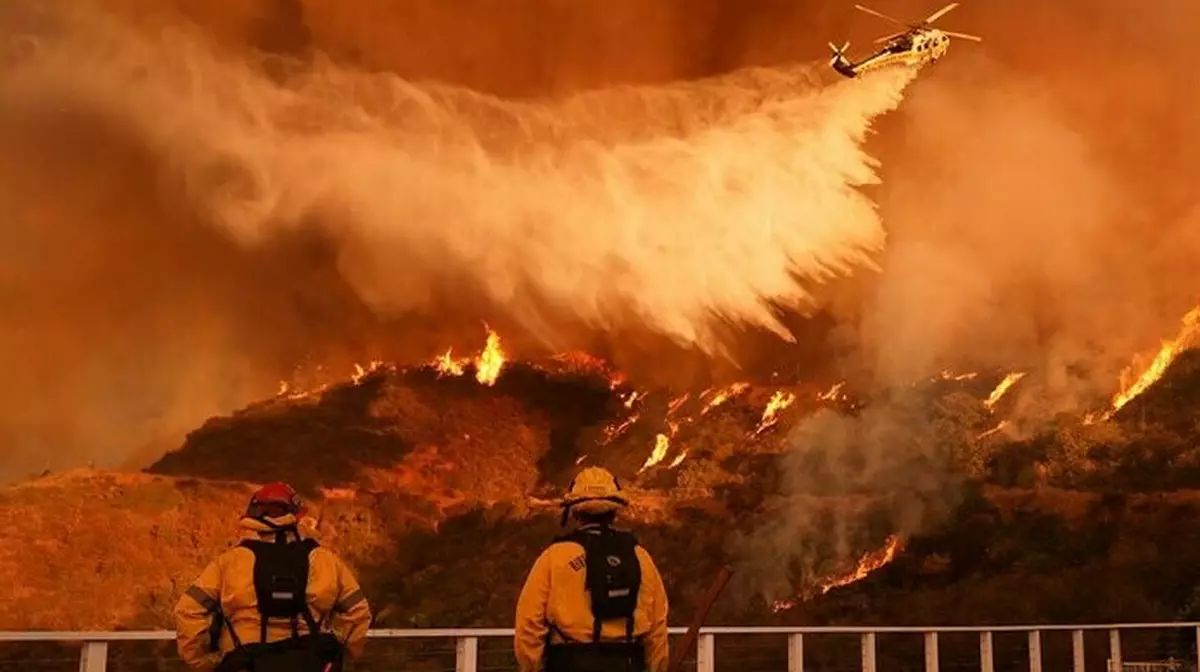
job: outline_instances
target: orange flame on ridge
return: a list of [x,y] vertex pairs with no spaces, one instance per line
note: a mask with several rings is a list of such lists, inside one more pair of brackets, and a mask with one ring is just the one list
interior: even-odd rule
[[1191,344],[1200,333],[1200,305],[1187,313],[1182,320],[1182,325],[1175,339],[1164,342],[1152,362],[1136,379],[1132,378],[1133,366],[1127,367],[1121,374],[1121,390],[1113,397],[1111,409],[1104,414],[1104,420],[1108,418],[1159,380],[1176,357]]
[[901,545],[901,539],[896,535],[890,535],[882,548],[864,555],[858,562],[854,570],[842,576],[823,582],[820,591],[823,595],[833,588],[844,586],[862,579],[872,572],[884,566],[894,560],[895,556]]
[[778,412],[790,406],[795,400],[795,395],[781,390],[774,393],[767,405],[760,420],[760,422],[754,433],[755,437],[776,424],[779,421],[777,416]]
[[1027,374],[1024,372],[1013,372],[1006,375],[1006,376],[991,393],[988,398],[984,403],[987,408],[992,409],[997,402],[1001,399],[1014,384],[1023,378]]
[[489,329],[484,349],[474,361],[476,369],[476,378],[479,383],[490,386],[494,384],[499,376],[502,368],[505,363],[505,354],[501,346],[499,336],[493,331]]

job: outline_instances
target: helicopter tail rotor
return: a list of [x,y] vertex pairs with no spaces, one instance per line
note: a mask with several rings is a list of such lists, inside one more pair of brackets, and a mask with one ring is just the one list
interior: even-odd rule
[[850,43],[847,40],[840,48],[833,44],[832,42],[828,43],[833,55],[830,61],[830,66],[834,66],[841,62],[845,62],[845,52],[848,48]]

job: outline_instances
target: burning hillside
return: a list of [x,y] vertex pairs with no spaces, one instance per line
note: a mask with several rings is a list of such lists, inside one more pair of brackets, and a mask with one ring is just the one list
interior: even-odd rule
[[[709,569],[729,561],[739,572],[716,620],[811,622],[1041,619],[1030,603],[1066,618],[1108,619],[1117,604],[1163,620],[1184,610],[1192,556],[1152,552],[1195,515],[1194,494],[1174,491],[1169,511],[1142,493],[1200,488],[1197,237],[1195,100],[1147,104],[1189,89],[1190,32],[1137,36],[1114,0],[1096,3],[1094,33],[1080,34],[1072,11],[1038,5],[1039,25],[1056,39],[1016,40],[1008,2],[957,10],[988,42],[972,56],[949,56],[930,71],[895,69],[842,81],[813,59],[842,18],[805,0],[788,9],[730,0],[514,5],[482,22],[476,8],[399,1],[365,10],[362,2],[246,3],[166,3],[148,15],[141,4],[14,0],[1,8],[0,129],[0,324],[0,427],[4,478],[45,470],[48,475],[0,489],[0,521],[15,539],[0,554],[11,602],[0,628],[156,626],[202,560],[221,548],[250,483],[287,478],[315,505],[305,528],[353,561],[388,625],[505,625],[528,560],[556,532],[555,499],[580,465],[603,464],[627,483],[636,503],[626,519],[660,561],[681,623]],[[1183,7],[1141,9],[1145,25],[1194,26]],[[651,36],[656,63],[631,63],[630,29]],[[143,472],[56,472],[89,462]],[[706,38],[689,33],[701,23],[721,27]]]

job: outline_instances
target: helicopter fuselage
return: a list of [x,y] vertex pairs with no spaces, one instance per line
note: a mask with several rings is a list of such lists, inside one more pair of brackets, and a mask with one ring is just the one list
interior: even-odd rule
[[844,76],[853,78],[865,72],[893,65],[918,66],[938,60],[947,51],[950,41],[949,36],[939,30],[930,28],[912,30],[897,36],[887,42],[882,49],[855,64],[839,55],[832,65],[834,69]]

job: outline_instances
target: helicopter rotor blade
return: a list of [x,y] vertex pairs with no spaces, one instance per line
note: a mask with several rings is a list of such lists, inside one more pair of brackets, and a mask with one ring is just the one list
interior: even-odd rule
[[861,11],[905,27],[910,28],[914,27],[909,24],[877,11],[863,6],[856,3],[855,7]]
[[923,23],[926,25],[933,23],[934,21],[948,13],[957,7],[959,3],[957,2],[953,2],[938,10],[925,19]]
[[900,31],[874,40],[874,43],[879,44],[887,42],[895,38],[904,34],[909,31]]
[[983,38],[978,36],[950,31],[941,31],[945,34],[955,38],[964,39],[977,42],[982,42]]

